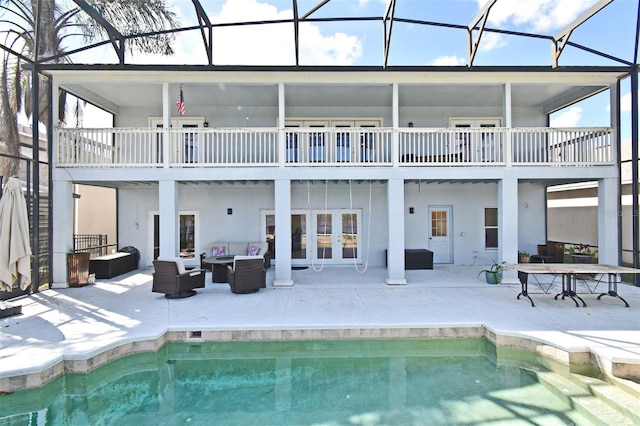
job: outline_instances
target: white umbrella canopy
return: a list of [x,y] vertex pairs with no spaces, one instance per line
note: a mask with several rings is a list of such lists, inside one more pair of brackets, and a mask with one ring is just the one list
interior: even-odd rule
[[20,289],[25,290],[31,283],[31,257],[32,253],[30,243],[28,216],[26,202],[20,182],[17,178],[12,177],[7,181],[4,193],[0,201],[0,291],[11,291],[14,283],[19,280]]

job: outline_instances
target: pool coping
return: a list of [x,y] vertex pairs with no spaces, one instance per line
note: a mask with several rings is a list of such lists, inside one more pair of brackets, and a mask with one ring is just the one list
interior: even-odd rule
[[629,386],[640,395],[640,384],[635,384],[640,378],[640,360],[624,356],[620,349],[606,349],[582,344],[563,346],[552,340],[519,332],[497,332],[485,325],[432,326],[384,327],[344,327],[322,328],[306,327],[277,329],[269,328],[205,328],[201,329],[187,328],[169,328],[158,335],[135,339],[125,338],[84,353],[67,354],[61,355],[41,365],[0,373],[0,395],[43,386],[66,373],[87,373],[111,362],[132,354],[156,351],[169,342],[199,343],[205,342],[266,341],[321,340],[396,339],[434,339],[485,338],[498,347],[526,350],[568,366],[593,366],[615,380],[632,381]]

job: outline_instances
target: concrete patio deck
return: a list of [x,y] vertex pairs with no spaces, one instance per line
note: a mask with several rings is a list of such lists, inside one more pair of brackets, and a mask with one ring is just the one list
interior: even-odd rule
[[[476,277],[482,266],[436,266],[434,270],[406,271],[407,285],[391,286],[384,284],[385,268],[370,268],[363,274],[346,267],[325,267],[320,273],[310,269],[293,271],[294,287],[273,288],[273,267],[267,273],[267,288],[248,295],[231,294],[228,284],[213,284],[207,272],[206,287],[192,298],[169,300],[151,291],[151,269],[142,269],[84,287],[44,291],[13,302],[22,305],[22,314],[0,319],[0,392],[9,392],[46,383],[66,371],[84,372],[130,353],[156,349],[169,340],[193,341],[255,339],[398,338],[485,336],[499,345],[521,347],[544,353],[565,363],[598,363],[604,371],[617,377],[639,380],[640,376],[640,288],[622,283],[617,291],[631,304],[627,309],[621,300],[606,296],[597,301],[597,294],[581,294],[588,306],[577,308],[572,300],[553,299],[560,286],[556,283],[547,295],[530,282],[529,289],[536,306],[532,307],[526,298],[516,299],[520,285],[489,285]],[[595,293],[606,292],[606,283],[601,283]],[[578,284],[578,292],[588,291],[584,284]]]

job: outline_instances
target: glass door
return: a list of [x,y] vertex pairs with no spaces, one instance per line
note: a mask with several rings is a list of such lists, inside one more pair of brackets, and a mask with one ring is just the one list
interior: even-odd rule
[[[329,210],[314,210],[310,212],[305,210],[294,211],[291,215],[291,257],[293,265],[309,265],[312,259],[318,264],[348,264],[353,263],[354,259],[359,263],[361,256],[360,250],[361,240],[360,236],[362,209],[345,210],[331,209]],[[275,225],[275,214],[271,211],[265,211],[262,217],[265,235],[273,259],[277,260],[275,249],[276,230]]]
[[491,129],[501,126],[501,120],[497,118],[477,118],[473,119],[457,118],[455,119],[450,119],[450,126],[461,130],[454,133],[449,149],[451,156],[451,161],[466,162],[487,162],[500,161],[500,147],[495,137],[495,131],[491,130],[478,132],[475,128],[482,128]]
[[[309,252],[308,237],[309,232],[308,225],[308,211],[299,211],[291,214],[291,254],[292,264],[300,265],[301,264],[308,265],[310,256]],[[275,247],[276,232],[275,221],[275,214],[271,211],[264,211],[262,218],[266,241],[267,241],[272,260],[277,261],[277,257]]]
[[314,238],[314,247],[312,251],[315,261],[324,261],[324,264],[338,264],[351,263],[355,259],[357,262],[360,258],[360,242],[359,229],[361,229],[361,210],[333,210],[321,211],[317,210],[313,212],[314,222],[313,229],[315,233]]
[[[198,212],[179,212],[179,256],[188,264],[193,264],[195,261],[200,262],[196,252],[196,248],[199,244],[197,231],[198,223]],[[160,234],[161,230],[160,223],[160,217],[158,212],[149,212],[149,223],[153,224],[149,230],[149,236],[148,265],[152,266],[152,261],[158,258],[160,253]]]

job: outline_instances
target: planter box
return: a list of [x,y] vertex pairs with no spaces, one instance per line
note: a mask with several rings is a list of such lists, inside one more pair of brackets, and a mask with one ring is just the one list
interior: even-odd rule
[[90,253],[75,253],[67,255],[68,279],[68,283],[70,287],[77,287],[84,286],[88,284],[90,257]]

